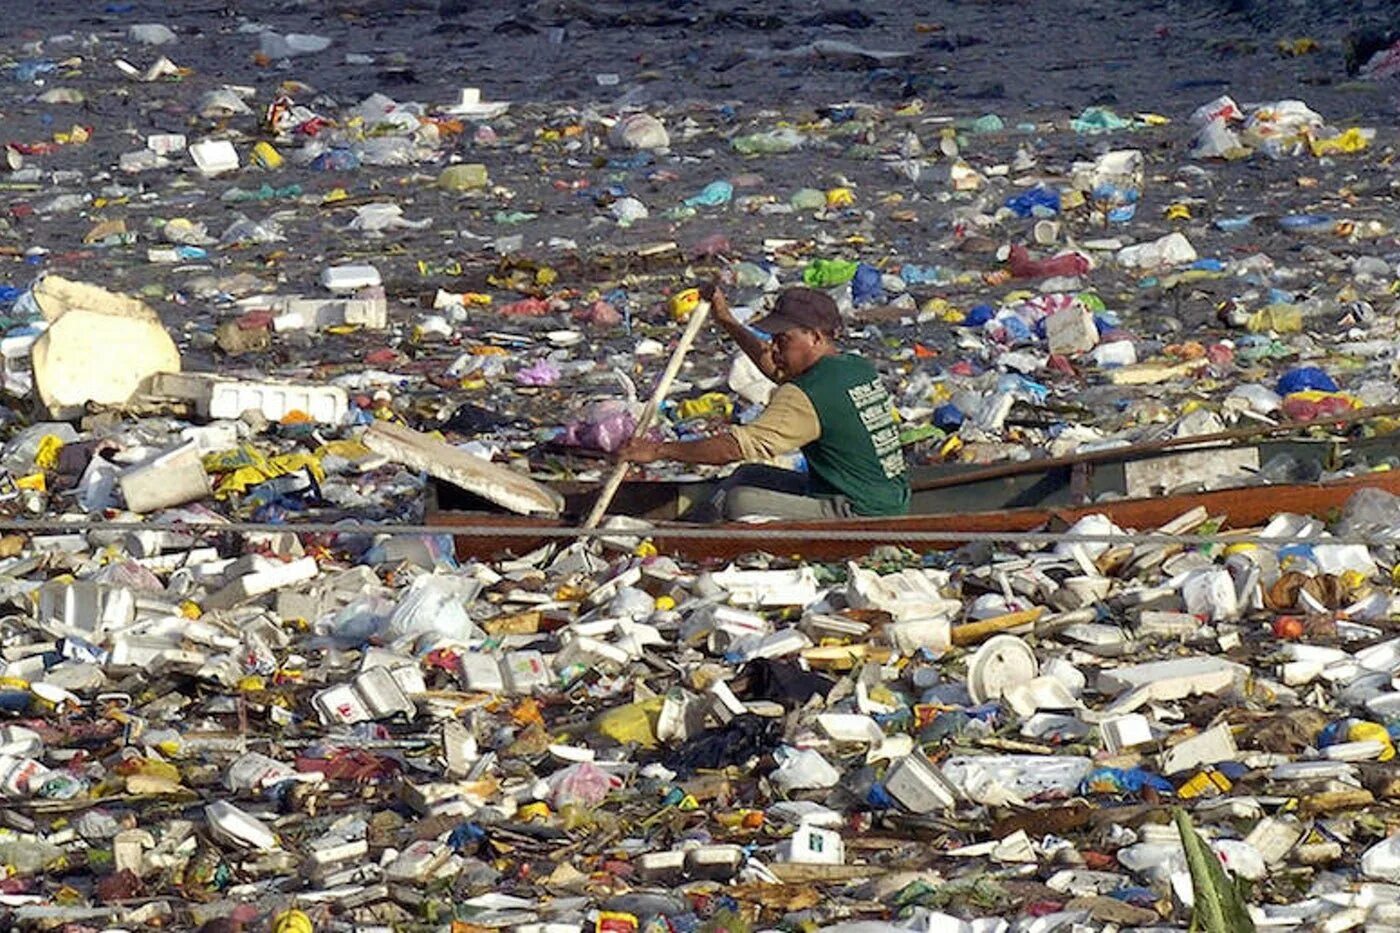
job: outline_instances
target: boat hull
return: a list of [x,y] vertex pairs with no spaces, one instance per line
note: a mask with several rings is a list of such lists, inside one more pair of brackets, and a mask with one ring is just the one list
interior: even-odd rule
[[[1280,512],[1293,512],[1326,518],[1342,508],[1354,492],[1373,487],[1400,495],[1400,471],[1380,471],[1325,483],[1260,486],[1075,505],[943,512],[890,518],[863,518],[762,524],[729,523],[705,526],[660,520],[649,535],[660,552],[694,560],[721,560],[756,551],[815,560],[832,560],[862,556],[880,545],[908,546],[916,550],[946,549],[986,535],[1062,530],[1088,514],[1106,514],[1117,526],[1150,532],[1196,507],[1222,519],[1227,530],[1259,526]],[[436,496],[432,496],[426,523],[454,533],[458,558],[493,558],[509,553],[519,555],[550,542],[569,538],[550,534],[550,529],[566,529],[576,524],[565,520],[478,513],[440,507]],[[650,494],[660,503],[674,494],[655,489]],[[663,504],[650,511],[667,511]]]

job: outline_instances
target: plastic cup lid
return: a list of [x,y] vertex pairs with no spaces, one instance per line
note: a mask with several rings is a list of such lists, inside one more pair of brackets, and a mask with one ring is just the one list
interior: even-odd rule
[[995,636],[982,645],[969,661],[967,680],[968,691],[972,699],[978,704],[1000,698],[1009,687],[1034,679],[1038,674],[1038,663],[1033,649],[1018,637],[1004,634]]

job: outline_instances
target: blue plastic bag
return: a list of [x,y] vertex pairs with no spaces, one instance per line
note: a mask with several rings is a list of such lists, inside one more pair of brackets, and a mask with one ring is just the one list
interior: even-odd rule
[[879,270],[865,263],[860,263],[851,282],[852,299],[854,304],[858,306],[883,302],[885,298]]
[[1296,368],[1287,372],[1279,380],[1275,390],[1281,397],[1297,392],[1312,390],[1335,392],[1339,390],[1337,383],[1325,372],[1317,367],[1308,366]]
[[1025,192],[1007,199],[1004,205],[1019,217],[1048,217],[1060,211],[1061,201],[1059,190],[1040,185]]

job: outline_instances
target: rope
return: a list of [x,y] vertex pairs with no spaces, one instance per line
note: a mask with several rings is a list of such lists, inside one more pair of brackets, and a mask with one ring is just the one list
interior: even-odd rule
[[336,522],[274,523],[201,521],[160,524],[148,522],[99,520],[82,522],[53,519],[0,519],[0,531],[26,534],[59,533],[168,532],[196,535],[278,533],[316,534],[437,535],[563,540],[627,537],[659,537],[671,540],[723,540],[749,542],[791,541],[795,536],[810,542],[866,542],[904,545],[957,543],[1159,545],[1254,544],[1275,547],[1294,545],[1346,545],[1375,546],[1400,545],[1400,529],[1358,535],[1332,536],[1264,537],[1256,530],[1187,534],[1139,533],[1109,534],[1073,534],[1066,532],[1030,531],[986,532],[842,529],[783,531],[781,526],[757,525],[747,528],[672,525],[635,528],[594,528],[485,524],[372,524],[351,520]]

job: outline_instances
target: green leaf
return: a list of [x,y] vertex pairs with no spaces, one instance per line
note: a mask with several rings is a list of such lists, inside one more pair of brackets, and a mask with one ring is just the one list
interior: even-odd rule
[[1195,901],[1191,925],[1191,930],[1201,930],[1205,933],[1255,933],[1255,927],[1238,888],[1227,876],[1214,851],[1206,844],[1195,830],[1189,816],[1180,808],[1173,808],[1173,814],[1182,842],[1191,876]]

